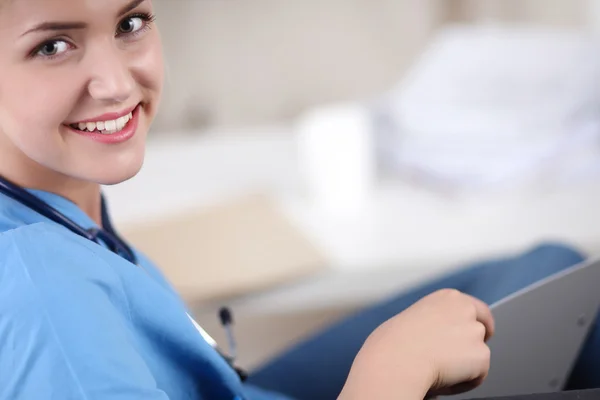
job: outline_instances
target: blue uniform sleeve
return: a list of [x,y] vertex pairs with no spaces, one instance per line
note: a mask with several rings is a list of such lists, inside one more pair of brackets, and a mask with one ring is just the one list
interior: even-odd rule
[[138,351],[128,328],[127,298],[116,289],[121,284],[109,273],[111,269],[100,265],[96,268],[90,264],[104,262],[83,246],[74,245],[55,234],[37,232],[34,239],[26,226],[0,235],[0,399],[123,400],[128,399],[167,400],[167,395],[158,389],[151,373]]

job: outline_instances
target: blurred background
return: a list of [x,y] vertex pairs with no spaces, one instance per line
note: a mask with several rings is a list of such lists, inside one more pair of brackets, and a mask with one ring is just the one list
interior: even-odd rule
[[228,0],[153,0],[164,42],[168,76],[162,107],[149,139],[146,166],[132,181],[106,189],[116,220],[127,237],[158,263],[209,332],[222,340],[215,312],[219,305],[229,304],[236,314],[242,365],[250,367],[327,323],[425,280],[484,259],[511,256],[544,242],[564,243],[596,256],[600,247],[600,0]]

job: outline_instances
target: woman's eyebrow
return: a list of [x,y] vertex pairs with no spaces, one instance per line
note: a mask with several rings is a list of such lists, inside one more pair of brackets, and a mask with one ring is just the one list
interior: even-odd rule
[[[34,32],[53,31],[78,30],[87,28],[88,24],[83,22],[43,22],[26,31],[26,32],[21,35],[21,37]],[[121,16],[136,8],[147,0],[134,0],[119,10],[118,16]]]
[[47,31],[59,31],[79,29],[85,29],[88,25],[82,22],[43,22],[22,34],[21,37],[31,33]]
[[147,0],[134,0],[132,1],[121,9],[118,15],[118,16],[122,16],[127,13],[131,11],[139,6]]

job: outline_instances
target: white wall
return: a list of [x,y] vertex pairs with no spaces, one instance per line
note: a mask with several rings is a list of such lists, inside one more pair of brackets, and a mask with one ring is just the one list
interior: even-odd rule
[[206,122],[223,124],[254,123],[293,116],[306,106],[325,101],[371,95],[395,80],[414,54],[425,42],[431,30],[436,24],[436,0],[257,0],[235,1],[183,0],[155,0],[171,72],[169,93],[157,126],[191,126]]
[[453,0],[455,4],[459,4],[463,9],[465,14],[472,20],[485,21],[526,21],[534,23],[548,24],[558,26],[567,26],[580,24],[584,22],[585,18],[585,10],[588,0]]
[[158,131],[175,128],[201,127],[207,125],[234,125],[257,124],[294,117],[307,107],[332,100],[361,98],[378,93],[399,78],[436,28],[449,18],[461,20],[482,21],[487,19],[528,21],[563,26],[585,22],[589,4],[595,5],[596,20],[600,21],[596,0],[228,0],[154,0],[164,38],[167,58],[170,68],[170,80],[161,113],[155,126]]
[[587,23],[592,30],[597,33],[600,33],[600,0],[587,0],[586,3],[587,8],[586,9],[586,13]]

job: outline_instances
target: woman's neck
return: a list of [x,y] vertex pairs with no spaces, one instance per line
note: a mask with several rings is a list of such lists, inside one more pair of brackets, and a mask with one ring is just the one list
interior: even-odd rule
[[61,196],[69,200],[75,204],[96,223],[101,226],[102,222],[101,211],[101,196],[99,184],[84,181],[73,178],[48,169],[28,158],[18,152],[4,151],[0,151],[0,175],[12,182],[24,188],[45,191]]

